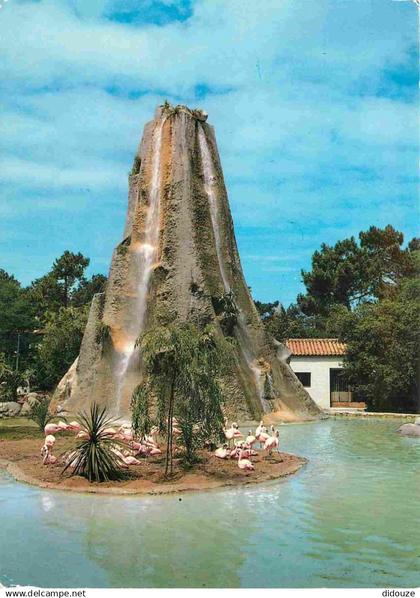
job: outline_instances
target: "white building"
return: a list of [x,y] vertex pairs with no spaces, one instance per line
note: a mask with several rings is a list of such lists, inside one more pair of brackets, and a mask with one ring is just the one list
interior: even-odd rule
[[342,359],[346,352],[346,345],[335,339],[288,339],[285,344],[292,354],[288,360],[292,369],[315,402],[323,409],[346,407],[365,409],[365,403],[352,402],[352,394],[343,377],[343,370]]

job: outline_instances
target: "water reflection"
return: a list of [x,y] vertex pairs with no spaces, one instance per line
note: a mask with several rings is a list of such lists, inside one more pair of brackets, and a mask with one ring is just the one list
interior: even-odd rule
[[298,475],[278,483],[243,489],[168,497],[128,498],[68,494],[45,491],[14,483],[8,476],[0,476],[0,523],[2,531],[0,542],[0,582],[9,585],[15,583],[41,585],[103,587],[349,587],[393,586],[410,587],[419,585],[420,552],[418,499],[420,495],[418,468],[420,448],[419,440],[402,438],[394,433],[396,422],[325,421],[316,424],[281,426],[282,448],[308,457],[311,461]]
[[253,529],[252,513],[248,503],[239,501],[237,497],[226,495],[222,500],[218,493],[212,493],[213,499],[202,504],[195,496],[156,498],[147,499],[139,505],[137,499],[114,499],[100,516],[89,519],[83,544],[87,559],[107,571],[109,585],[116,587],[159,587],[163,585],[170,587],[192,586],[197,587],[240,586],[238,571],[243,560],[242,545],[246,540],[241,524],[246,519],[249,531]]

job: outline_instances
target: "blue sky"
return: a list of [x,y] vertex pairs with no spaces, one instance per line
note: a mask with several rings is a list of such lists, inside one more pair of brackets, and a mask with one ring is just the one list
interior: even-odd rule
[[0,123],[0,265],[26,284],[47,271],[54,259],[66,249],[81,251],[91,258],[90,272],[107,272],[113,248],[121,238],[127,199],[127,174],[144,125],[162,100],[205,108],[216,130],[243,267],[255,298],[290,303],[302,289],[299,270],[309,268],[311,254],[323,242],[331,243],[370,227],[391,224],[404,232],[407,241],[416,234],[419,213],[417,185],[418,132],[417,111],[417,9],[412,1],[388,0],[49,0],[0,0],[0,69],[2,117]]

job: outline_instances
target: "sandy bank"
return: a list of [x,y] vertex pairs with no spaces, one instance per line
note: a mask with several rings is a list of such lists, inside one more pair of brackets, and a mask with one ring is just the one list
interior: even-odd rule
[[[200,455],[203,461],[192,470],[184,472],[176,459],[174,463],[175,467],[174,477],[169,481],[162,479],[164,461],[161,457],[143,459],[140,465],[131,467],[126,478],[119,482],[90,483],[84,478],[78,476],[70,477],[61,475],[63,464],[44,466],[39,456],[40,442],[34,438],[23,440],[0,440],[0,466],[4,467],[16,480],[43,488],[80,492],[119,495],[154,495],[209,490],[224,487],[233,487],[266,482],[282,478],[296,473],[308,460],[288,453],[276,453],[270,457],[262,452],[252,459],[256,470],[249,472],[240,470],[235,460],[227,461],[218,459],[212,454],[203,451]],[[69,438],[61,438],[57,441],[54,453],[58,456],[74,444]]]

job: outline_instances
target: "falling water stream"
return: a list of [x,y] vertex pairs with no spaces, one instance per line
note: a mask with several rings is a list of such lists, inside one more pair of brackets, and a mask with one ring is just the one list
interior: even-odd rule
[[136,340],[143,330],[146,312],[148,291],[150,279],[157,258],[159,242],[160,197],[162,132],[165,118],[154,129],[152,144],[152,162],[151,169],[152,173],[149,196],[149,205],[146,217],[144,236],[144,243],[133,243],[130,247],[138,274],[138,282],[136,292],[136,318],[133,328],[127,331],[127,337],[122,349],[118,354],[118,359],[115,369],[116,391],[116,415],[120,415],[123,390],[127,371],[135,355],[135,344]]
[[198,132],[204,179],[204,187],[209,201],[210,213],[218,260],[220,272],[226,292],[230,291],[230,286],[227,275],[222,255],[219,221],[219,212],[216,191],[216,178],[213,166],[210,152],[205,134],[203,129],[200,125]]
[[[219,222],[220,218],[216,186],[217,178],[215,174],[211,155],[207,140],[202,126],[200,126],[198,133],[200,150],[203,169],[204,181],[204,187],[208,198],[210,209],[210,213],[218,260],[220,272],[224,287],[226,293],[231,290],[222,254],[220,229]],[[251,340],[247,328],[245,315],[239,307],[239,313],[237,323],[237,332],[239,344],[243,356],[254,376],[257,389],[262,407],[264,412],[270,411],[270,407],[264,397],[264,386],[262,372],[256,363],[255,357],[250,349],[251,345]]]

